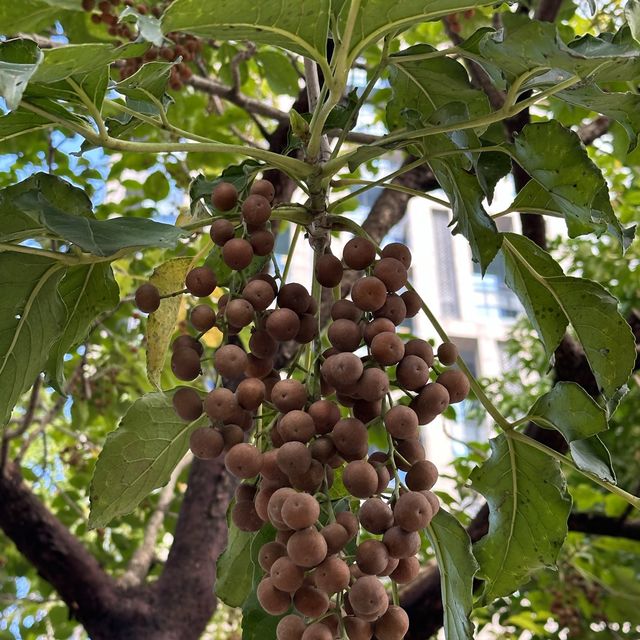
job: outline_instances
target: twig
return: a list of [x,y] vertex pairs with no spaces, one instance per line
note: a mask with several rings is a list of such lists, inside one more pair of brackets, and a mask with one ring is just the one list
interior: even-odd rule
[[143,541],[133,554],[130,560],[126,571],[119,579],[119,584],[125,587],[131,587],[140,585],[146,576],[153,561],[158,534],[163,523],[174,496],[177,483],[182,472],[193,460],[192,454],[187,453],[174,469],[167,484],[159,493],[157,505],[150,517],[143,537]]

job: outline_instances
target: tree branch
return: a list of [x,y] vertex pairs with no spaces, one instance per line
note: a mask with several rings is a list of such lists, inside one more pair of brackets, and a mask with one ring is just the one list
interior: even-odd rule
[[176,485],[182,473],[193,460],[192,454],[188,453],[177,465],[171,475],[169,482],[159,493],[156,507],[149,519],[141,545],[136,549],[129,562],[127,570],[118,581],[120,585],[127,587],[136,586],[142,583],[148,572],[154,558],[157,538],[168,510],[174,498]]

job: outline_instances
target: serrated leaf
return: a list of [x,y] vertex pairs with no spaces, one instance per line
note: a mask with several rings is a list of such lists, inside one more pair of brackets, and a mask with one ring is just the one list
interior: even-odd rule
[[115,307],[119,300],[119,288],[116,282],[110,265],[103,263],[73,266],[68,269],[59,286],[59,291],[66,309],[64,327],[60,336],[50,351],[47,369],[52,382],[57,390],[62,392],[64,384],[63,359],[65,354],[69,352],[85,338],[93,321],[102,313]]
[[635,93],[605,92],[595,85],[582,85],[561,92],[556,96],[565,102],[582,107],[607,116],[616,121],[625,129],[629,139],[629,151],[636,148],[640,131],[640,97]]
[[95,71],[98,67],[105,66],[119,59],[141,56],[149,47],[148,43],[130,43],[116,47],[110,44],[102,43],[86,43],[74,45],[66,45],[49,49],[44,52],[44,58],[33,77],[31,82],[47,84],[58,82],[72,76],[84,75]]
[[[127,6],[120,14],[119,18],[120,22],[128,22],[132,21],[136,23],[140,38],[145,41],[150,42],[156,46],[161,47],[164,41],[164,37],[162,31],[160,21],[155,17],[151,15],[142,15],[131,6]],[[124,20],[130,18],[133,20]]]
[[473,587],[474,577],[478,570],[478,564],[472,552],[471,541],[466,531],[455,517],[441,508],[427,528],[426,533],[434,550],[441,578],[441,587],[446,640],[474,640],[474,626],[470,619],[473,603]]
[[569,444],[571,454],[579,468],[589,471],[611,482],[615,482],[615,474],[611,466],[610,456],[605,446],[597,435],[608,428],[606,411],[591,398],[581,386],[572,382],[558,382],[552,390],[539,398],[529,412],[529,418],[541,427],[557,429],[565,438]]
[[2,294],[0,301],[0,425],[4,426],[10,418],[11,412],[20,395],[30,387],[44,367],[51,347],[59,336],[63,326],[65,310],[57,285],[64,274],[64,267],[60,262],[39,256],[8,251],[0,254],[0,290]]
[[498,69],[510,84],[520,76],[539,69],[541,74],[552,71],[547,81],[552,84],[556,70],[585,78],[596,71],[596,78],[604,80],[630,80],[638,75],[640,68],[640,48],[622,31],[615,34],[602,34],[598,37],[586,35],[566,45],[562,39],[555,24],[529,19],[525,16],[504,14],[503,19],[504,29],[491,33],[485,33],[476,46],[478,54],[477,62],[490,62],[489,73]]
[[88,525],[93,528],[106,526],[113,518],[132,512],[151,491],[166,484],[175,466],[187,452],[190,434],[194,429],[207,423],[207,417],[203,416],[192,423],[186,423],[177,416],[172,405],[172,392],[146,394],[132,404],[122,419],[117,429],[109,434],[97,461],[90,489],[91,509]]
[[[355,57],[357,53],[366,47],[382,39],[385,34],[404,30],[421,23],[439,18],[469,8],[469,3],[462,0],[402,0],[402,2],[390,3],[385,0],[369,0],[362,3],[355,20],[350,49],[350,56]],[[332,11],[338,15],[337,30],[339,34],[343,33],[351,3],[346,0],[336,0],[332,5]],[[473,4],[477,7],[491,5],[487,0],[479,0]]]
[[488,113],[490,108],[486,94],[472,86],[465,67],[457,61],[447,57],[405,62],[402,58],[436,51],[433,47],[426,45],[415,45],[391,57],[390,82],[393,92],[393,99],[387,104],[386,115],[388,129],[392,130],[400,125],[402,111],[410,109],[419,113],[423,121],[429,120],[436,110],[452,102],[463,102],[467,109],[467,119],[477,118]]
[[43,54],[34,41],[23,39],[14,39],[0,43],[0,97],[4,98],[9,111],[17,109],[30,79],[36,71],[43,58]]
[[486,498],[489,505],[489,532],[473,548],[480,567],[479,575],[484,581],[483,602],[490,602],[499,597],[511,594],[523,584],[538,570],[554,566],[561,547],[567,535],[567,520],[572,504],[566,490],[566,483],[556,460],[522,442],[512,439],[506,433],[490,440],[492,454],[485,463],[473,470],[470,477],[474,488]]
[[45,227],[54,234],[87,252],[100,257],[110,256],[125,248],[164,247],[174,247],[180,238],[186,237],[189,233],[177,227],[144,218],[130,218],[126,217],[112,218],[104,221],[69,215],[50,202],[39,192],[32,190],[21,195],[16,201],[17,206],[23,210],[27,211]]
[[518,296],[540,336],[549,358],[557,346],[567,325],[571,324],[583,348],[599,388],[608,400],[618,397],[628,380],[635,362],[635,340],[628,325],[618,310],[618,301],[600,285],[590,280],[564,276],[559,266],[550,256],[531,241],[515,234],[504,234],[503,250],[506,270],[506,283]]
[[624,10],[624,14],[632,35],[635,40],[640,43],[640,2],[637,0],[627,0]]
[[[159,308],[148,317],[146,328],[146,354],[147,376],[149,380],[156,388],[160,388],[160,379],[171,337],[174,331],[180,308],[182,296],[175,296],[161,300]],[[162,296],[180,290],[184,287],[184,278],[193,259],[186,257],[172,259],[162,264],[154,270],[149,282],[157,287]]]
[[[550,121],[526,125],[514,142],[513,151],[518,164],[541,186],[547,191],[555,207],[565,218],[570,236],[574,237],[594,231],[598,236],[608,230],[625,249],[629,241],[613,210],[609,199],[608,188],[600,170],[589,158],[576,133],[564,127],[554,119]],[[519,207],[530,208],[528,198],[531,192],[525,188],[518,195],[512,206],[515,210]]]
[[329,0],[311,0],[301,3],[296,0],[279,0],[275,2],[255,5],[250,8],[234,0],[175,0],[167,10],[162,18],[162,27],[164,32],[185,31],[202,37],[220,40],[248,40],[261,44],[269,44],[284,48],[319,61],[326,59],[326,44],[328,35],[330,6]]

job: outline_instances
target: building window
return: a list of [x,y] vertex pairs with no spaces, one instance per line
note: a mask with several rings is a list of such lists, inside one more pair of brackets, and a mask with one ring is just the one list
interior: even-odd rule
[[[499,252],[482,278],[480,264],[474,263],[473,285],[475,306],[481,316],[486,318],[506,320],[512,320],[520,313],[521,308],[517,298],[505,283],[506,268],[503,255]],[[513,224],[511,218],[499,218],[496,222],[500,232],[509,232],[513,230]]]
[[434,209],[432,217],[433,223],[433,236],[436,254],[436,270],[441,303],[441,313],[448,318],[460,318],[459,298],[455,265],[453,243],[449,227],[449,213],[445,210]]

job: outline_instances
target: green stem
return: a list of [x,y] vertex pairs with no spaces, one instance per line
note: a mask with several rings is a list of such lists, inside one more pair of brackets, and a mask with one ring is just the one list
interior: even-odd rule
[[67,82],[74,90],[93,118],[98,129],[100,140],[107,140],[109,136],[101,113],[98,108],[82,88],[81,86],[76,83],[71,77],[67,78]]
[[579,468],[572,459],[558,452],[544,444],[522,433],[515,430],[510,430],[506,435],[514,440],[522,442],[546,454],[583,475],[610,492],[620,497],[635,508],[640,510],[640,497],[637,497],[627,492],[614,484],[600,478],[596,475],[588,471]]
[[467,55],[465,51],[456,46],[452,46],[447,48],[421,54],[403,55],[402,53],[391,56],[390,61],[391,64],[402,64],[408,62],[414,62],[436,58],[457,54],[463,56]]
[[118,151],[125,151],[143,153],[169,153],[174,152],[209,153],[228,153],[251,157],[267,163],[284,171],[292,177],[301,179],[310,175],[314,169],[302,161],[265,150],[246,146],[214,142],[163,142],[157,143],[121,140],[108,136],[104,139],[94,131],[86,127],[80,126],[52,114],[36,106],[23,101],[21,106],[48,119],[52,122],[68,128],[81,135],[94,144]]
[[336,142],[331,157],[334,158],[338,155],[339,151],[343,144],[349,131],[356,120],[360,110],[373,90],[384,69],[388,63],[388,56],[391,38],[386,37],[384,41],[380,59],[373,71],[370,79],[363,92],[359,97],[352,112],[349,117]]
[[367,181],[366,186],[356,190],[341,198],[331,203],[329,207],[329,211],[333,211],[343,203],[353,198],[357,197],[361,194],[375,187],[380,186],[401,175],[408,172],[421,165],[426,163],[426,159],[420,158],[406,165],[404,165],[397,170],[375,181]]
[[290,244],[284,269],[282,273],[281,284],[285,284],[289,273],[293,257],[301,230],[301,225],[296,225],[293,237]]
[[[429,200],[438,204],[446,208],[451,209],[451,203],[426,193],[401,185],[394,183],[381,183],[379,186],[383,186],[384,188]],[[362,184],[367,185],[378,186],[378,183],[374,181],[354,179],[340,179],[332,182],[332,186],[337,187]]]

